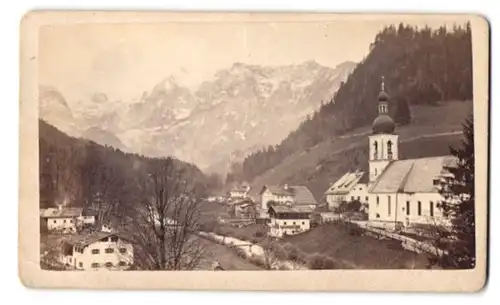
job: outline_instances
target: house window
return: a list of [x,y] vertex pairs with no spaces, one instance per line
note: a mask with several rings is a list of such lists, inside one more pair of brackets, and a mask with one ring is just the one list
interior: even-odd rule
[[119,266],[125,266],[126,264],[124,261],[120,261],[119,264]]
[[388,196],[388,216],[392,215],[391,214],[391,198],[389,194]]
[[66,220],[63,220],[63,223],[66,223]]
[[358,196],[357,199],[359,202],[361,197],[359,196]]
[[124,252],[125,254],[127,250],[126,249],[126,248],[121,248],[120,247],[119,252],[123,254]]
[[110,248],[106,248],[105,251],[105,253],[113,253],[114,251],[114,249]]
[[354,196],[351,196],[351,201],[354,201]]
[[392,150],[392,144],[393,144],[391,140],[390,139],[387,143],[388,159],[391,160],[392,160],[393,155]]
[[54,225],[56,222],[56,220],[53,220]]
[[99,249],[92,249],[92,252],[90,253],[95,254],[99,254],[100,250],[99,252]]
[[380,214],[377,213],[376,216],[376,218],[380,218]]
[[406,215],[410,215],[410,201],[406,201]]
[[284,224],[285,225],[288,223],[285,221]]
[[82,268],[83,267],[83,263],[81,262],[79,262],[79,267]]
[[433,179],[433,184],[434,186],[438,186],[440,184],[440,180],[438,179]]
[[111,267],[114,265],[110,262],[106,262],[105,265],[107,267]]
[[72,258],[70,256],[69,258],[69,262],[71,263],[72,262]]
[[305,222],[303,220],[302,225],[305,225]]
[[99,263],[92,263],[91,266],[93,268],[99,268]]
[[367,195],[365,198],[366,203],[367,202],[369,201],[369,197]]
[[293,225],[297,224],[295,223],[297,222],[293,222]]
[[379,196],[377,196],[376,199],[376,205],[378,208],[379,204]]
[[434,202],[430,201],[430,216],[433,217],[434,215]]
[[118,241],[118,237],[117,236],[113,236],[110,238],[111,242],[117,242]]
[[421,201],[418,201],[418,215],[421,216]]

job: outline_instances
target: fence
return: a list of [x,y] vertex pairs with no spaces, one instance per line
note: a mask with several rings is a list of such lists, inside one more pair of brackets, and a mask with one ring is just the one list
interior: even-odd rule
[[443,250],[436,247],[428,242],[424,242],[413,239],[409,237],[370,226],[367,222],[350,221],[370,232],[389,238],[401,241],[403,248],[417,253],[421,253],[423,252],[440,257],[448,253]]

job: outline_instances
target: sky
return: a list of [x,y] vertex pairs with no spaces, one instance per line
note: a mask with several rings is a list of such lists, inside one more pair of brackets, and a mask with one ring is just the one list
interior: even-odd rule
[[[299,64],[308,60],[314,60],[323,65],[333,67],[345,61],[360,61],[369,53],[369,46],[375,36],[383,27],[392,23],[382,19],[362,21],[358,20],[350,21],[346,20],[327,22],[217,22],[204,23],[106,24],[74,24],[45,26],[40,29],[39,50],[39,74],[40,84],[55,87],[65,96],[70,105],[79,101],[85,102],[94,93],[106,93],[111,100],[131,101],[140,97],[144,91],[149,91],[162,80],[172,75],[180,85],[195,88],[203,81],[210,80],[218,70],[227,68],[236,62],[261,65],[284,65]],[[421,27],[427,24],[432,27],[444,24],[442,21],[424,22],[420,20],[408,23]]]

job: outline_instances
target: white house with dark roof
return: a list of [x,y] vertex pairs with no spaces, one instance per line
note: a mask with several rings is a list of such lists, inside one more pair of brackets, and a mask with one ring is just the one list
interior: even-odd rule
[[121,270],[130,268],[134,261],[134,251],[133,246],[126,238],[108,230],[95,232],[85,235],[72,235],[63,242],[61,257],[61,262],[68,267],[72,269],[83,270]]
[[80,226],[85,224],[90,225],[95,224],[95,215],[90,211],[85,210],[79,207],[64,207],[60,205],[56,208],[40,209],[40,219],[43,226],[47,228],[48,231],[59,231],[69,233],[75,233]]
[[275,237],[281,238],[285,235],[295,235],[306,231],[311,228],[311,214],[315,210],[308,206],[297,206],[278,205],[274,206],[270,206],[268,212],[270,217],[269,230],[269,235]]
[[262,188],[260,192],[261,200],[261,210],[267,211],[269,207],[268,204],[270,201],[276,203],[280,205],[303,206],[308,206],[313,209],[318,205],[313,195],[307,187],[303,186],[290,186],[286,184],[284,186],[274,185],[266,185]]
[[[384,86],[382,81],[382,90],[378,97],[378,107],[379,115],[374,121],[372,127],[373,132],[369,137],[369,173],[355,172],[348,172],[333,184],[325,193],[326,197],[331,196],[329,201],[333,207],[340,200],[348,200],[359,197],[367,199],[369,206],[368,218],[370,222],[374,223],[395,225],[399,223],[405,225],[442,223],[447,222],[437,204],[443,199],[439,191],[440,181],[450,174],[446,169],[454,165],[456,161],[455,157],[450,155],[446,156],[399,160],[398,145],[398,136],[395,132],[395,123],[388,114],[388,96],[384,90]],[[367,179],[366,183],[361,179]]]

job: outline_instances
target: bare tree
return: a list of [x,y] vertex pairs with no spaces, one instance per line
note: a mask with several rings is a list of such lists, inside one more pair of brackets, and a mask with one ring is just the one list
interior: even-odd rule
[[141,269],[156,270],[192,270],[198,266],[204,254],[202,245],[194,232],[198,228],[199,214],[198,208],[200,201],[202,188],[189,173],[185,168],[180,168],[175,160],[171,157],[162,159],[151,159],[146,166],[145,173],[146,179],[139,179],[140,201],[133,206],[134,215],[130,219],[129,232],[135,244],[135,262]]

